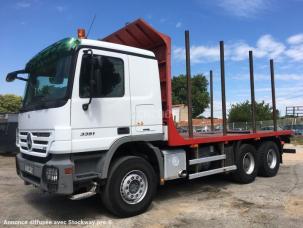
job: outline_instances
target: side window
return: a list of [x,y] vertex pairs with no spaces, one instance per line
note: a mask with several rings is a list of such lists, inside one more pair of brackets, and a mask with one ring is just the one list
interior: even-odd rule
[[[113,57],[103,56],[94,55],[93,59],[94,69],[94,82],[95,80],[94,88],[93,97],[101,98],[106,97],[120,97],[124,96],[124,63],[122,59],[117,58]],[[89,82],[90,78],[91,64],[91,60],[90,56],[85,54],[82,59],[80,75],[79,93],[81,98],[88,98],[90,95],[90,84]]]

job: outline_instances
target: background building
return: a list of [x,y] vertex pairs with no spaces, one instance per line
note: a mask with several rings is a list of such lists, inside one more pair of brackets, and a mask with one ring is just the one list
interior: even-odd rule
[[187,121],[188,119],[188,110],[187,105],[183,104],[179,104],[177,105],[173,105],[172,108],[172,112],[173,118],[175,123],[178,123],[182,121]]
[[0,113],[0,153],[10,152],[14,152],[17,151],[16,142],[16,131],[18,124],[18,114],[14,113],[9,113],[11,114],[5,113]]

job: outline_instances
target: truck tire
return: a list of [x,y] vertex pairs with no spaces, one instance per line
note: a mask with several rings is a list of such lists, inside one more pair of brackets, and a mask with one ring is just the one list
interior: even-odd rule
[[258,147],[259,165],[259,170],[258,174],[261,176],[268,177],[272,177],[276,175],[279,169],[280,163],[280,156],[279,149],[276,143],[275,143],[271,141],[266,141],[268,142],[263,142],[259,148]]
[[254,181],[256,176],[257,176],[258,170],[258,165],[255,147],[249,144],[245,144],[241,145],[236,155],[237,160],[236,161],[237,170],[233,173],[232,174],[233,179],[237,182],[239,183],[246,184],[250,183]]
[[152,166],[143,158],[135,156],[126,156],[117,160],[110,169],[108,178],[101,194],[101,197],[104,205],[110,212],[119,217],[128,217],[137,215],[147,210],[151,203],[156,192],[157,186],[157,180],[155,172]]

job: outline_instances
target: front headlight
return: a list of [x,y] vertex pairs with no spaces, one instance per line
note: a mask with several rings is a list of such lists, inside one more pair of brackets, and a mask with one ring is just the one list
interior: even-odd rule
[[53,166],[45,166],[43,170],[43,179],[47,186],[48,191],[51,192],[56,192],[58,188],[59,172],[58,168],[57,168]]
[[55,167],[50,166],[46,166],[45,169],[45,179],[47,183],[57,183],[58,181],[59,172],[57,168]]

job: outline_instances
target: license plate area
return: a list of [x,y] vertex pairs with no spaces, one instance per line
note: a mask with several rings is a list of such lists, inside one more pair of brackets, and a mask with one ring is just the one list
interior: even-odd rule
[[34,166],[29,164],[25,164],[24,171],[30,174],[33,174],[34,172]]

